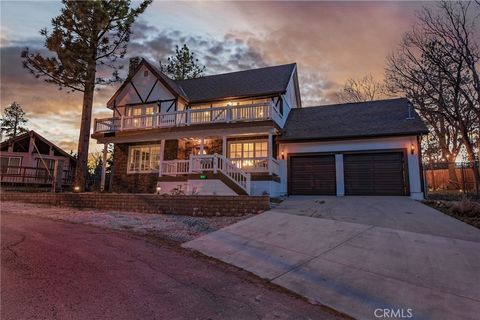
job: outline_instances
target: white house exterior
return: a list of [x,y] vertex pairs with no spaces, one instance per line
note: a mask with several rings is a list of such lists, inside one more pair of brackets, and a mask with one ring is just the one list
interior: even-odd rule
[[302,108],[298,80],[296,64],[285,65],[217,75],[182,81],[171,80],[146,60],[142,60],[137,64],[131,65],[130,75],[107,104],[113,113],[111,118],[95,119],[93,138],[106,147],[110,142],[114,144],[113,192],[160,193],[183,192],[187,194],[252,195],[268,194],[273,197],[290,194],[334,194],[338,195],[371,194],[400,195],[423,198],[423,190],[419,154],[418,136],[427,132],[425,126],[405,99],[386,100],[361,104],[350,104],[322,107]]

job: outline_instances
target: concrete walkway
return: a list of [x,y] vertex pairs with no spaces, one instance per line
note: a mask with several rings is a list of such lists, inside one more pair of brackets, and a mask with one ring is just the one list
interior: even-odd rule
[[291,197],[275,209],[183,244],[187,247],[245,269],[308,298],[360,319],[374,319],[383,312],[375,309],[392,309],[405,315],[413,314],[412,319],[477,319],[480,312],[480,231],[411,199],[400,197]]

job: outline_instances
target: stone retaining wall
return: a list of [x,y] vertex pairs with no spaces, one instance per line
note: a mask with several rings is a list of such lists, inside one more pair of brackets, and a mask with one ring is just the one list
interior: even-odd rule
[[103,210],[134,211],[133,212],[155,213],[206,216],[236,216],[250,214],[255,214],[268,209],[270,204],[268,196],[175,196],[144,194],[86,193],[34,193],[12,192],[1,192],[1,201],[16,201],[41,204],[79,208],[87,208]]

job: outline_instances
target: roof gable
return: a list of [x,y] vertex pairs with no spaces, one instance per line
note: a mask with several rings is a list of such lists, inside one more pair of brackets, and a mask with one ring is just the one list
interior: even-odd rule
[[[33,135],[35,138],[50,146],[52,148],[58,153],[62,154],[61,155],[76,161],[76,159],[65,151],[36,132],[32,130],[28,132],[26,132],[18,136],[14,137],[2,142],[0,145],[0,149],[2,149],[2,150],[7,146],[12,143],[20,141],[24,139],[28,138]],[[26,152],[28,151],[27,149]]]

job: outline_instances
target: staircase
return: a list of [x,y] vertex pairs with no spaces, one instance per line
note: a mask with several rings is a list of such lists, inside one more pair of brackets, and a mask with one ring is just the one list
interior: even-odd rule
[[250,174],[245,172],[232,163],[230,160],[223,156],[218,154],[212,155],[201,155],[191,156],[189,161],[190,163],[189,168],[190,173],[198,173],[207,172],[220,173],[227,178],[228,181],[245,192],[248,195],[250,195],[251,183],[251,178]]

